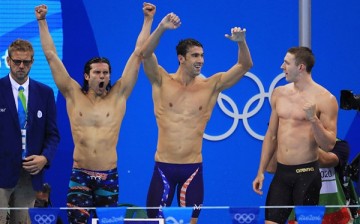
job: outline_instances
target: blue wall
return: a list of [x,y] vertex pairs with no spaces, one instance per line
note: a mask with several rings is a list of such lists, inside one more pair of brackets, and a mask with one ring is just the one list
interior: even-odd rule
[[[201,73],[206,76],[225,70],[236,62],[237,45],[223,37],[234,25],[247,28],[247,41],[255,64],[250,73],[231,89],[224,92],[215,109],[207,127],[203,147],[205,190],[204,206],[257,206],[264,205],[268,185],[272,176],[266,176],[265,196],[259,196],[252,191],[252,183],[257,171],[261,149],[262,137],[265,133],[270,113],[268,95],[273,86],[285,83],[283,79],[277,80],[282,71],[280,67],[287,49],[298,44],[298,1],[281,0],[273,1],[264,0],[182,1],[178,0],[168,1],[154,0],[157,10],[153,27],[169,12],[174,12],[180,16],[182,24],[179,29],[167,32],[163,37],[156,51],[159,62],[169,71],[174,72],[178,65],[176,55],[175,46],[180,39],[190,37],[196,38],[204,45],[205,55],[205,65]],[[61,1],[63,26],[63,60],[71,76],[81,83],[84,63],[91,57],[99,55],[108,57],[112,63],[113,68],[112,81],[118,79],[129,55],[132,51],[143,21],[142,0],[125,0],[87,1]],[[357,67],[360,49],[360,2],[356,0],[341,2],[334,0],[327,1],[312,1],[312,48],[316,57],[316,64],[313,70],[313,78],[319,83],[327,88],[340,100],[340,89],[350,89],[360,94],[359,76]],[[157,136],[157,129],[153,111],[150,85],[141,69],[138,81],[128,102],[118,145],[118,165],[120,176],[120,202],[145,206],[147,190],[152,172]],[[73,145],[63,96],[58,93],[57,100],[61,143],[55,160],[47,175],[53,189],[52,199],[54,206],[65,206],[67,186],[72,164]],[[359,114],[355,111],[339,110],[338,137],[348,139],[352,148],[351,157],[355,156],[360,150],[358,128],[360,123]],[[205,210],[199,218],[200,223],[223,223],[222,214]],[[33,11],[23,11],[24,15],[33,15]],[[37,52],[40,58],[43,52]]]

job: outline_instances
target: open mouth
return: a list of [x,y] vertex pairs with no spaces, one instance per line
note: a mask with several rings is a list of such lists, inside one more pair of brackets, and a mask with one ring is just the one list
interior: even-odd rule
[[103,88],[104,86],[104,82],[100,82],[99,84],[99,88]]

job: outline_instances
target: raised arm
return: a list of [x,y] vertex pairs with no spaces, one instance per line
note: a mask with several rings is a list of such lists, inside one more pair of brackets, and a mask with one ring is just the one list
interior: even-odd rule
[[143,2],[143,6],[144,20],[142,28],[137,39],[137,40],[134,52],[130,56],[127,62],[120,80],[115,84],[113,88],[119,88],[120,94],[124,94],[125,97],[128,98],[135,84],[138,77],[139,70],[141,62],[141,57],[140,50],[142,46],[146,40],[150,36],[150,32],[153,20],[156,10],[156,6],[150,3]]
[[150,36],[147,40],[144,45],[141,49],[141,54],[143,58],[144,68],[146,74],[152,84],[155,83],[160,84],[161,80],[159,69],[163,69],[159,65],[156,57],[154,53],[155,48],[158,46],[160,39],[166,30],[173,29],[177,29],[181,24],[180,19],[177,15],[173,13],[169,13],[164,17],[155,30]]
[[38,21],[40,36],[41,44],[45,55],[50,67],[54,80],[57,86],[63,95],[67,98],[71,89],[77,86],[80,90],[80,87],[78,83],[70,77],[60,58],[58,57],[54,43],[49,31],[48,25],[46,20],[46,16],[48,11],[47,5],[40,5],[35,7],[35,15]]
[[213,78],[217,79],[217,83],[216,88],[219,92],[232,86],[238,82],[253,65],[253,64],[249,49],[247,45],[245,36],[246,30],[239,27],[235,27],[231,29],[231,35],[225,34],[225,37],[235,42],[237,42],[238,46],[238,58],[237,63],[228,70],[228,71],[215,74]]

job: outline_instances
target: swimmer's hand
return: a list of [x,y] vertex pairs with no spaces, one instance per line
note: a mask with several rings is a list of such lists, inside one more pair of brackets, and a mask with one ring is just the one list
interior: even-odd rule
[[225,37],[231,40],[236,42],[240,42],[245,41],[245,36],[246,30],[244,27],[243,29],[240,27],[234,27],[232,28],[231,29],[231,35],[227,34],[225,34]]
[[262,188],[264,179],[264,175],[262,174],[258,174],[254,181],[253,182],[253,189],[257,194],[262,195],[263,193]]

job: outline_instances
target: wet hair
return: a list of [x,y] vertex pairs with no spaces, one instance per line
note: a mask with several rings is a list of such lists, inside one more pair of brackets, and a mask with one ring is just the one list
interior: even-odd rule
[[302,47],[294,47],[290,48],[287,52],[294,55],[295,57],[295,63],[296,65],[303,64],[306,66],[306,71],[310,74],[315,63],[315,57],[311,49],[310,48],[301,46]]
[[[91,66],[92,64],[97,63],[104,63],[108,64],[109,68],[109,72],[111,75],[111,67],[110,62],[107,58],[103,57],[95,57],[86,62],[86,63],[84,67],[84,74],[90,74]],[[84,79],[86,78],[84,77],[83,85],[82,88],[81,88],[84,93],[87,93],[89,88],[88,80]],[[108,92],[111,88],[111,83],[110,80],[107,86],[106,89]]]
[[198,41],[194,39],[188,38],[189,39],[184,39],[179,41],[178,46],[177,44],[176,49],[177,55],[181,55],[185,57],[185,56],[189,49],[190,48],[195,46],[203,48],[202,44]]
[[21,39],[16,39],[16,40],[12,42],[8,48],[8,54],[11,59],[13,52],[18,51],[26,52],[30,52],[31,54],[31,60],[33,59],[34,55],[34,50],[32,45],[29,41]]

